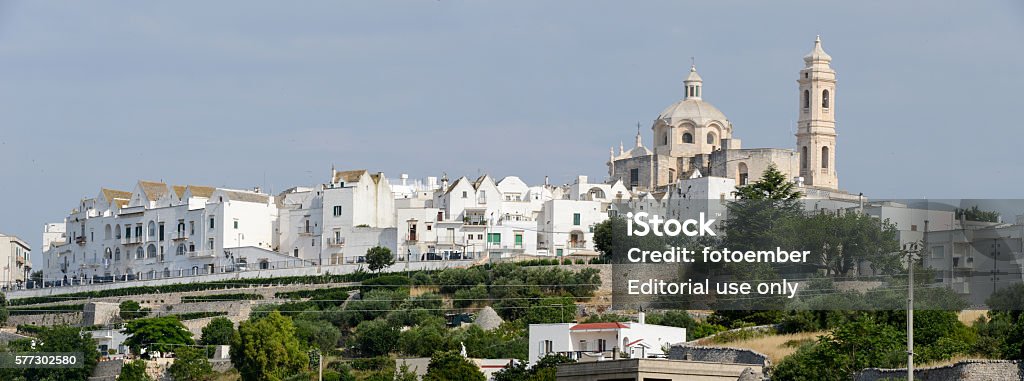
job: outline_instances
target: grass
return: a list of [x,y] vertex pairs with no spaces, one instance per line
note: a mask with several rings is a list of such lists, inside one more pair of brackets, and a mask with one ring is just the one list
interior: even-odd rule
[[817,337],[826,333],[824,330],[819,332],[809,332],[779,335],[771,335],[729,342],[727,343],[699,342],[700,345],[748,349],[767,355],[773,364],[777,364],[784,358],[795,352],[800,347],[799,343],[806,342],[811,342],[817,339]]
[[989,311],[985,310],[964,310],[959,313],[958,317],[960,321],[966,325],[970,326],[980,317],[985,315]]
[[983,360],[988,358],[976,354],[971,355],[962,355],[954,357],[950,359],[933,361],[933,362],[921,364],[917,364],[914,366],[918,368],[933,367],[939,367],[943,366],[952,365],[959,362],[969,360]]

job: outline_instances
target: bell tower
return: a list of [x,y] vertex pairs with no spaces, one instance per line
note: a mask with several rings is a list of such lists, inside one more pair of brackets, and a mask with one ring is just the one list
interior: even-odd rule
[[836,141],[835,118],[835,94],[836,78],[835,71],[830,67],[831,57],[822,49],[820,35],[815,41],[813,50],[803,58],[805,66],[799,73],[799,100],[797,134],[797,149],[800,159],[800,174],[806,185],[829,189],[838,189],[838,180],[835,163]]

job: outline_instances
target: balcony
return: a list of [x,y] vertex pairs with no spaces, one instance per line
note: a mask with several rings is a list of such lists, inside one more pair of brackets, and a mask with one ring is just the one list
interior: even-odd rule
[[215,257],[215,251],[213,250],[200,250],[198,251],[193,251],[187,252],[187,256],[191,258],[211,258]]
[[344,247],[345,245],[345,237],[336,237],[328,239],[328,245],[334,247]]
[[142,237],[138,236],[134,237],[126,237],[121,239],[121,244],[124,245],[137,244],[141,244],[142,242]]
[[75,242],[80,245],[85,245],[86,243],[86,237],[82,236],[77,236],[79,237],[75,237]]
[[312,227],[300,227],[297,231],[299,235],[308,236],[314,235],[314,231]]
[[575,242],[570,242],[568,246],[569,248],[574,249],[585,249],[587,248],[586,243],[586,241],[577,241]]
[[175,232],[171,235],[171,239],[175,241],[183,240],[187,240],[189,238],[189,234],[187,232],[181,231],[179,232]]
[[951,285],[951,289],[955,292],[961,294],[970,294],[970,283],[963,281],[954,281]]

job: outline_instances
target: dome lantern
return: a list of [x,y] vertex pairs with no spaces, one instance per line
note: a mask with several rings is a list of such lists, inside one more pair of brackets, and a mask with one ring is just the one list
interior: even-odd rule
[[696,71],[695,64],[691,64],[690,73],[684,81],[684,84],[686,91],[684,99],[692,99],[699,100],[701,99],[702,85],[702,79]]

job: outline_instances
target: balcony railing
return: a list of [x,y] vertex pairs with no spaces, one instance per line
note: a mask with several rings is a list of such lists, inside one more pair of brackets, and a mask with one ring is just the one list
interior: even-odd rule
[[188,257],[193,258],[211,258],[215,257],[215,250],[198,250],[196,251],[191,251],[186,253]]
[[171,236],[172,240],[185,240],[189,238],[189,234],[186,232],[174,232]]
[[328,239],[328,245],[334,247],[344,247],[345,245],[345,237],[333,237]]
[[82,236],[77,236],[79,237],[75,237],[75,242],[80,245],[84,245],[86,242],[86,237]]
[[121,240],[121,244],[124,245],[134,244],[138,244],[142,243],[142,237],[138,236],[134,236],[136,237],[130,237],[122,238]]
[[314,235],[314,229],[311,227],[300,227],[298,230],[298,234],[301,235]]

